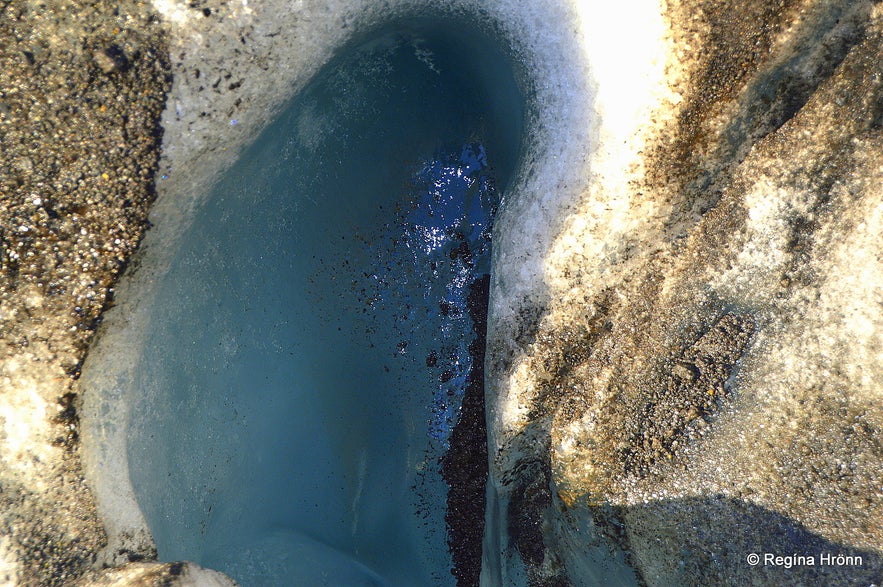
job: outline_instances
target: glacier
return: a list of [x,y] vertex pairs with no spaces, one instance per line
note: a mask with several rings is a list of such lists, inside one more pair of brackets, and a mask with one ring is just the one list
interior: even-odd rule
[[127,443],[130,480],[161,560],[188,560],[224,572],[243,585],[317,584],[398,585],[454,584],[445,519],[447,488],[439,470],[473,365],[469,350],[474,328],[467,304],[470,288],[490,271],[492,221],[516,169],[524,130],[525,89],[517,83],[514,63],[490,34],[464,20],[432,21],[415,17],[363,34],[338,53],[218,180],[178,244],[174,259],[156,284],[134,369]]
[[[429,216],[431,189],[411,191],[416,200],[365,226],[383,227],[397,217],[428,259],[446,250],[453,269],[485,234],[491,183],[503,194],[492,229],[486,373],[489,468],[481,585],[829,583],[880,576],[879,486],[880,259],[880,7],[866,2],[710,3],[486,2],[442,2],[421,39],[452,16],[481,24],[512,65],[524,112],[523,128],[495,140],[471,131],[398,178],[409,190],[458,175],[476,178],[474,208]],[[440,383],[459,386],[471,367],[463,354],[471,335],[462,310],[464,294],[430,278],[423,290],[394,268],[365,271],[379,286],[344,293],[330,315],[301,311],[309,336],[298,337],[263,304],[241,303],[265,295],[297,311],[297,292],[278,287],[282,275],[267,270],[271,261],[299,275],[304,293],[337,287],[336,272],[262,246],[294,235],[288,208],[250,207],[243,217],[225,216],[220,201],[237,193],[266,194],[260,177],[237,180],[226,171],[233,160],[252,161],[280,117],[287,115],[298,149],[278,146],[261,161],[291,161],[316,175],[286,182],[298,211],[321,209],[321,188],[353,171],[334,158],[308,160],[341,130],[301,99],[334,77],[339,47],[399,47],[387,37],[360,37],[427,12],[424,2],[302,1],[274,5],[236,4],[216,23],[174,1],[155,2],[174,31],[175,82],[163,122],[166,139],[160,195],[132,283],[125,284],[84,369],[84,461],[110,536],[102,562],[120,565],[131,552],[151,554],[154,533],[161,558],[182,557],[271,583],[293,575],[321,582],[324,572],[340,572],[333,580],[427,584],[449,580],[439,480],[428,472],[412,490],[403,471],[424,470],[443,449],[457,403]],[[233,485],[264,476],[270,500],[282,492],[266,469],[278,457],[319,459],[294,496],[302,503],[320,497],[339,516],[317,532],[304,508],[282,505],[273,520],[241,514],[254,504]],[[400,290],[409,301],[450,293],[432,336],[461,343],[452,355],[414,342],[401,314],[390,313],[381,332],[366,322],[348,334],[339,320],[356,301],[380,317]],[[277,407],[260,402],[266,379],[321,388],[306,373],[319,363],[341,389],[366,381],[389,381],[379,402],[326,404],[327,395],[288,397]],[[746,563],[746,553],[838,551],[867,561],[863,568],[756,568]],[[429,367],[445,356],[465,358],[425,385],[426,395],[391,399],[408,376],[396,366]],[[257,390],[249,396],[204,403],[196,393],[167,394],[211,380]],[[187,299],[214,309],[190,349],[168,345],[197,313],[178,306]],[[397,556],[369,539],[381,512],[379,494],[401,497],[388,528]],[[442,46],[411,40],[405,53],[429,77],[438,73]],[[383,258],[408,264],[409,244],[393,237],[379,258],[370,246],[358,249],[357,268]],[[218,227],[244,225],[270,215],[266,241],[235,233],[208,247]],[[383,87],[385,76],[375,75],[365,87],[355,73],[334,92],[342,104]],[[463,232],[454,259],[445,227],[467,212],[481,229]],[[291,428],[302,444],[275,444],[290,412],[319,414]],[[246,354],[277,358],[255,373],[236,372],[232,358]],[[204,274],[204,265],[260,275],[267,285]],[[174,442],[151,452],[155,418],[168,419]],[[306,225],[304,248],[340,235],[321,231],[338,221]],[[351,357],[345,367],[311,351],[330,346]],[[180,447],[207,449],[229,444],[175,466]],[[402,514],[426,496],[423,525]],[[262,437],[269,450],[248,454],[240,441]],[[168,280],[177,273],[197,293],[183,297]],[[329,444],[309,442],[329,427],[344,434]],[[372,213],[344,205],[334,212],[364,221]],[[422,150],[405,148],[396,161],[410,161]],[[230,326],[242,306],[252,322]],[[224,501],[200,487],[231,489]],[[492,66],[466,85],[494,79]],[[321,476],[346,482],[307,486]],[[405,408],[399,415],[384,413],[381,404]],[[507,128],[506,116],[481,130]],[[401,462],[402,447],[419,446]],[[165,312],[178,319],[157,327]],[[513,94],[489,92],[490,101]]]

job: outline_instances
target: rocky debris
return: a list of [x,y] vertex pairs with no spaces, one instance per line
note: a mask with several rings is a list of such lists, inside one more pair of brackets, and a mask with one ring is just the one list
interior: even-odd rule
[[[509,551],[517,551],[534,586],[585,580],[556,544],[579,544],[586,530],[572,522],[585,512],[613,550],[620,552],[648,585],[821,584],[879,583],[883,574],[883,495],[879,490],[883,465],[880,334],[883,323],[879,231],[883,229],[883,127],[879,124],[883,90],[883,12],[878,4],[829,2],[684,2],[670,4],[667,19],[678,67],[669,66],[669,83],[683,99],[659,107],[638,168],[625,196],[634,216],[653,210],[617,234],[595,219],[606,178],[600,176],[585,204],[574,208],[545,267],[550,267],[548,303],[525,302],[521,320],[489,324],[489,380],[498,396],[491,400],[492,476],[507,508]],[[770,569],[748,565],[746,555],[754,552],[785,554],[839,553],[863,559],[863,564]],[[581,246],[604,241],[606,257],[586,255]]]
[[441,459],[441,474],[449,488],[445,517],[449,533],[448,542],[453,562],[452,574],[456,577],[458,587],[469,587],[479,584],[486,501],[486,487],[488,471],[484,386],[484,368],[487,316],[487,306],[490,278],[486,275],[470,283],[467,304],[476,337],[469,347],[472,362],[458,420],[451,433],[448,450]]
[[712,419],[734,392],[728,382],[749,341],[754,325],[751,317],[725,314],[675,361],[669,370],[646,382],[638,393],[645,405],[620,416],[634,419],[624,428],[633,430],[629,439],[622,439],[612,460],[616,468],[626,471],[631,475],[646,476],[658,461],[670,460],[681,445],[705,434]]
[[165,35],[156,18],[140,3],[95,4],[58,0],[46,2],[0,2],[0,168],[0,513],[0,583],[43,586],[68,585],[93,564],[106,538],[81,470],[78,452],[78,390],[75,383],[90,340],[104,310],[112,302],[114,284],[134,252],[146,228],[161,137],[159,122],[170,80]]

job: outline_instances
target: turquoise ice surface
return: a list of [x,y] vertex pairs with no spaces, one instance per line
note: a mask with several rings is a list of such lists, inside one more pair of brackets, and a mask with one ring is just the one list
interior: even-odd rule
[[217,183],[182,242],[180,250],[158,289],[136,380],[139,386],[128,445],[132,481],[163,561],[186,559],[226,572],[244,586],[313,585],[454,585],[444,519],[446,488],[437,471],[469,372],[472,325],[465,309],[467,286],[489,270],[493,215],[516,168],[522,133],[524,99],[513,74],[512,62],[490,36],[459,22],[399,22],[347,46],[300,92]]

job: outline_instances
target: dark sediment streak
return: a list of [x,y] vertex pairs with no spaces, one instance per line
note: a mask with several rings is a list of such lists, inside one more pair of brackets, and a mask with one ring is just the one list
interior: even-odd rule
[[472,320],[475,338],[468,349],[472,358],[472,367],[469,373],[459,419],[450,436],[450,448],[441,459],[441,473],[449,488],[445,518],[448,529],[448,543],[453,559],[452,574],[456,577],[458,587],[478,586],[480,575],[488,469],[484,390],[484,368],[490,276],[485,275],[470,283],[467,305]]

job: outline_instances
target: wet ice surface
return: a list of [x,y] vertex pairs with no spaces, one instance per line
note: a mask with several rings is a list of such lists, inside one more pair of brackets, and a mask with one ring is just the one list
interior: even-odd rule
[[489,270],[490,226],[504,186],[514,166],[521,130],[521,97],[504,61],[479,36],[433,27],[431,35],[417,27],[361,45],[331,63],[225,175],[190,230],[159,292],[138,370],[139,403],[134,407],[129,449],[133,484],[163,560],[189,559],[227,573],[244,585],[453,585],[444,526],[445,487],[437,466],[456,416],[470,364],[471,321],[465,309],[468,284]]
[[[396,211],[399,217],[384,228],[379,247],[373,245],[374,272],[364,274],[368,284],[365,301],[374,312],[398,308],[399,313],[395,322],[390,324],[401,339],[396,346],[399,355],[407,363],[405,369],[419,371],[421,361],[437,381],[434,390],[428,434],[444,448],[456,418],[472,362],[468,349],[473,337],[471,320],[467,310],[468,285],[480,276],[488,273],[492,219],[500,201],[494,180],[487,167],[487,156],[482,143],[465,144],[460,152],[448,153],[425,163],[415,175],[412,184],[413,198],[406,209]],[[412,344],[412,324],[437,324],[428,345]],[[400,287],[403,276],[412,287]]]

